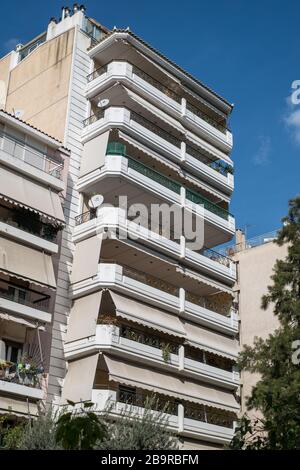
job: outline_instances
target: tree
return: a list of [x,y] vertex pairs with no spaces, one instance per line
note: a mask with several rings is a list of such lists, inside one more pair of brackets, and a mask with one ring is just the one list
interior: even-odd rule
[[178,449],[178,439],[167,429],[168,419],[166,414],[168,410],[168,404],[159,411],[155,411],[160,406],[154,396],[146,400],[142,414],[137,412],[132,406],[128,405],[116,420],[108,424],[108,429],[107,438],[97,444],[97,448],[103,450],[174,450]]
[[[93,407],[93,403],[85,401],[79,409],[65,412],[58,418],[56,426],[56,440],[65,450],[89,450],[93,449],[96,443],[103,440],[106,436],[107,432],[107,428],[103,421],[97,414],[89,409]],[[69,405],[75,407],[75,403],[68,401]]]
[[289,202],[289,209],[288,216],[283,219],[283,225],[278,235],[276,243],[281,246],[287,243],[288,251],[287,257],[283,260],[277,260],[272,278],[273,284],[268,287],[268,292],[262,299],[262,308],[266,309],[271,303],[280,323],[279,328],[266,339],[256,338],[253,347],[246,346],[240,355],[238,363],[240,368],[250,372],[260,374],[260,379],[254,387],[247,402],[248,409],[257,409],[262,414],[262,418],[253,420],[245,415],[240,421],[230,448],[257,449],[300,449],[300,368],[296,348],[300,346],[300,200],[300,196]]

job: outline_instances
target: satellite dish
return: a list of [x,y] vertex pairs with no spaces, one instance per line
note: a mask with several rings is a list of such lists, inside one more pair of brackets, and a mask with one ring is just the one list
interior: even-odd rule
[[101,99],[103,100],[99,100],[97,105],[99,109],[100,108],[105,108],[107,105],[108,107],[109,101],[110,103],[109,99]]
[[99,207],[103,203],[104,199],[102,195],[99,194],[97,195],[92,196],[88,203],[90,209],[95,209]]

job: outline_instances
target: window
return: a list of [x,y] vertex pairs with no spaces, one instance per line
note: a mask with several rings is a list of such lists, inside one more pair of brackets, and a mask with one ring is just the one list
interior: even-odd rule
[[22,343],[13,342],[9,340],[4,340],[4,341],[6,349],[6,360],[15,363],[17,363],[20,359],[22,355],[23,346]]

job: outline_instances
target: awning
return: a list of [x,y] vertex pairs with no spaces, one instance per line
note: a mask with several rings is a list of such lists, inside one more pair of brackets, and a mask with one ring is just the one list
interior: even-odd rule
[[141,143],[137,142],[136,140],[122,132],[122,131],[118,130],[118,134],[119,138],[130,145],[131,145],[140,151],[141,151],[161,164],[164,165],[169,168],[173,171],[177,173],[179,173],[179,167],[166,158],[160,155],[159,155],[154,151],[145,146]]
[[64,222],[65,221],[59,194],[48,188],[12,171],[1,167],[0,176],[0,198],[7,200],[16,205],[23,207],[40,214],[44,217]]
[[198,282],[213,288],[217,291],[225,292],[233,296],[232,289],[228,288],[221,283],[218,282],[214,280],[209,279],[209,278],[189,269],[179,265],[175,268],[177,272]]
[[186,343],[194,347],[228,358],[234,360],[236,359],[239,351],[237,341],[231,337],[229,337],[220,333],[213,332],[201,326],[192,323],[186,322],[185,325],[186,339]]
[[91,400],[92,396],[92,390],[99,356],[98,353],[68,363],[68,370],[66,375],[62,392],[63,403],[69,400],[76,402]]
[[41,331],[45,331],[45,327],[43,326],[37,326],[36,322],[27,320],[17,316],[15,316],[0,312],[0,320],[7,321],[20,324],[29,328],[36,329],[38,328]]
[[185,331],[181,321],[177,316],[135,300],[123,296],[111,291],[108,291],[116,307],[116,315],[126,319],[156,330],[172,335],[181,337],[185,337]]
[[98,315],[102,296],[102,290],[83,297],[76,299],[71,309],[69,321],[67,334],[66,343],[95,335]]
[[106,152],[110,131],[108,131],[100,135],[85,143],[84,145],[82,159],[81,158],[80,176],[85,175],[99,168],[104,165]]
[[147,368],[143,365],[135,365],[104,355],[105,362],[107,366],[110,380],[123,384],[148,390],[152,392],[166,395],[174,398],[223,409],[235,412],[240,408],[231,391],[219,390],[212,386],[201,384],[186,378],[175,377],[168,373],[160,372],[157,370]]
[[56,284],[52,261],[51,255],[20,244],[2,237],[0,237],[0,270],[10,275],[20,278],[38,285],[56,288]]
[[73,264],[71,276],[71,283],[73,284],[78,282],[92,277],[96,275],[98,271],[98,266],[102,241],[102,235],[97,235],[78,242],[77,241],[73,260]]
[[118,130],[118,135],[121,140],[134,147],[155,160],[160,164],[165,166],[173,171],[186,181],[189,181],[197,187],[211,194],[215,197],[224,201],[229,202],[230,198],[226,196],[221,192],[217,190],[212,189],[211,186],[203,182],[201,182],[195,177],[190,176],[187,172],[182,170],[177,164],[173,163],[169,160],[161,155],[159,155],[154,151],[151,150],[131,137],[127,136],[123,131]]
[[146,60],[146,63],[150,62],[153,66],[159,70],[165,77],[170,79],[175,82],[179,85],[181,84],[180,80],[158,64],[158,63],[153,60],[148,56],[139,51],[135,48],[135,52],[142,57],[145,62]]
[[122,86],[128,95],[133,101],[137,103],[145,109],[145,111],[149,112],[154,115],[156,119],[158,118],[167,124],[172,127],[178,132],[182,134],[186,134],[186,129],[175,119],[157,107],[153,105],[148,101],[145,100],[141,97],[135,93],[131,91],[124,86]]
[[194,134],[187,130],[186,137],[191,143],[196,145],[205,152],[206,152],[210,155],[213,160],[217,160],[219,159],[223,160],[229,164],[233,166],[233,162],[229,156],[225,153],[210,144]]

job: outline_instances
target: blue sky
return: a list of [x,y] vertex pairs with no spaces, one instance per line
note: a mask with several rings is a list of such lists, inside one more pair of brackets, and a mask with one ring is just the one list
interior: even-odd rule
[[[291,93],[291,83],[300,77],[300,2],[293,0],[216,0],[187,0],[183,3],[167,0],[137,1],[115,0],[108,2],[97,0],[86,0],[87,14],[94,17],[106,26],[130,27],[134,32],[235,104],[231,125],[234,135],[234,149],[232,155],[236,168],[236,187],[231,206],[239,227],[243,228],[248,224],[248,237],[273,230],[280,225],[280,220],[287,210],[287,200],[300,193],[300,106],[288,104],[288,98]],[[4,54],[18,42],[25,42],[46,29],[50,16],[59,17],[61,6],[69,3],[59,0],[41,2],[36,0],[22,1],[16,0],[1,4],[0,55]]]

